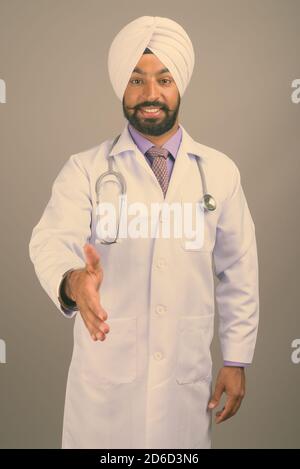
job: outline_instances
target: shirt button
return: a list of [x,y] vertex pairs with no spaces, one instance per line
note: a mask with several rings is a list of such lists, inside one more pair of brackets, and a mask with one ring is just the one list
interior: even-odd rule
[[154,355],[155,360],[160,360],[164,357],[163,356],[161,352],[155,352]]
[[162,305],[157,305],[156,308],[156,313],[159,315],[164,314],[166,311],[166,307]]

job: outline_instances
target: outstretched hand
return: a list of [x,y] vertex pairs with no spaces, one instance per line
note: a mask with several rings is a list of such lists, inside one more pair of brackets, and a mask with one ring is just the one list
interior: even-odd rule
[[109,326],[105,322],[108,316],[107,313],[101,305],[99,291],[103,278],[103,270],[100,263],[100,257],[94,246],[90,244],[86,244],[84,247],[84,251],[86,259],[86,264],[85,268],[75,270],[68,274],[66,286],[66,293],[77,305],[86,326],[93,340],[105,340],[106,335],[109,331]]

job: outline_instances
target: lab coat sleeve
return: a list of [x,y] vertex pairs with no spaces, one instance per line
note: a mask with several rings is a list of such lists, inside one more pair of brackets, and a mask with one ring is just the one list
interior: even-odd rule
[[71,268],[77,269],[85,267],[83,246],[91,236],[91,213],[92,207],[88,174],[76,155],[72,155],[64,165],[54,182],[50,199],[39,222],[33,229],[29,245],[29,256],[34,265],[36,274],[43,288],[62,314],[69,318],[73,317],[77,311],[69,311],[62,308],[58,298],[63,274]]
[[233,162],[234,169],[233,174],[233,188],[223,204],[217,227],[216,240],[213,252],[213,258],[217,280],[215,292],[219,319],[218,331],[222,353],[224,361],[251,363],[253,358],[257,335],[259,316],[259,292],[257,248],[254,224],[247,203],[241,183],[240,173],[237,167]]

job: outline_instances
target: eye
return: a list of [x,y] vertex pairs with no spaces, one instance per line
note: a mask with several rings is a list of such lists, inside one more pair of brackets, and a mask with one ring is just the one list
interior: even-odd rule
[[130,83],[134,84],[136,84],[132,82],[137,81],[142,81],[139,79],[132,79],[131,78]]
[[[167,78],[163,78],[159,80],[161,81],[159,82],[162,82],[164,84],[170,84],[172,83],[172,79]],[[135,78],[134,78],[130,80],[130,83],[134,84],[132,85],[138,84],[140,84],[136,82],[142,82],[143,80]]]

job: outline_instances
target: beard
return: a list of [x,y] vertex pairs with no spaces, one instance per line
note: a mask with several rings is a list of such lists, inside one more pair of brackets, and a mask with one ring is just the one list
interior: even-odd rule
[[[172,129],[176,121],[180,106],[180,96],[178,93],[178,98],[177,103],[175,109],[170,111],[169,109],[159,103],[146,102],[142,104],[135,108],[133,113],[128,113],[128,112],[124,103],[124,96],[122,102],[123,108],[123,112],[124,116],[135,129],[142,133],[146,135],[158,136],[162,135]],[[143,117],[137,111],[142,107],[148,107],[146,106],[160,107],[162,110],[163,116],[159,118]]]

